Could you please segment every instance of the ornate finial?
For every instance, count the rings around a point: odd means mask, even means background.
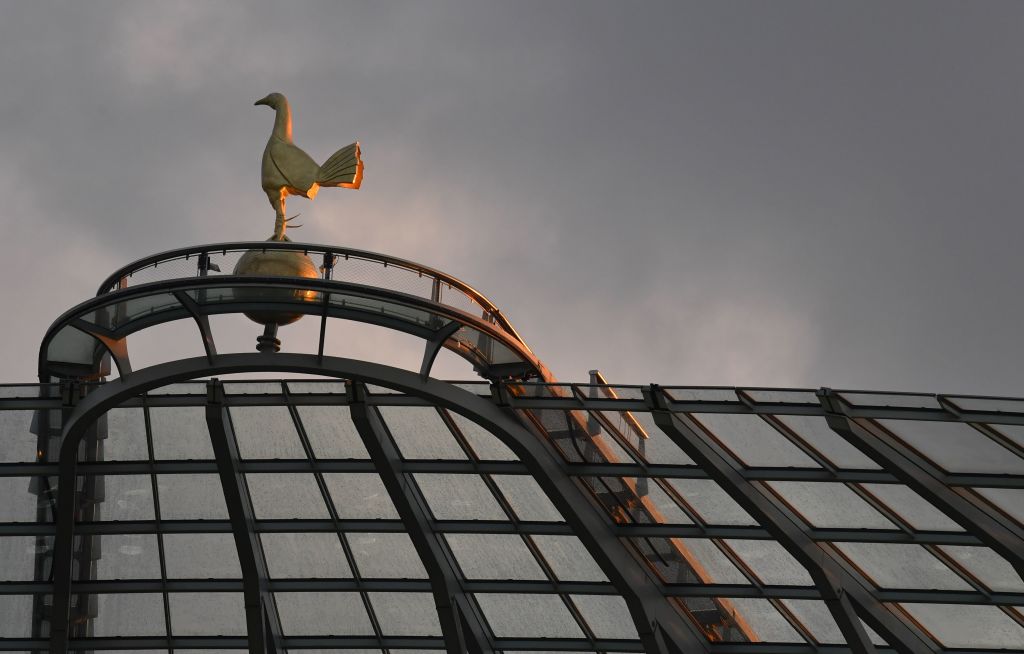
[[[309,155],[293,143],[290,107],[285,96],[279,93],[272,93],[254,104],[272,107],[276,113],[274,128],[264,151],[262,163],[262,186],[276,212],[275,228],[272,240],[286,240],[284,234],[289,219],[285,219],[285,200],[288,195],[298,195],[313,200],[321,187],[337,187],[359,189],[362,180],[363,170],[359,143],[355,142],[339,150],[328,158],[321,167]]]

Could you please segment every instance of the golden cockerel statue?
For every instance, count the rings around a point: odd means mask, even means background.
[[[289,219],[285,219],[285,203],[287,195],[298,195],[313,200],[321,187],[336,187],[358,189],[362,181],[363,169],[359,143],[355,142],[339,150],[328,158],[323,165],[319,165],[305,152],[293,143],[291,113],[288,101],[282,93],[272,93],[254,103],[271,107],[276,113],[274,127],[265,149],[262,161],[262,186],[276,212],[276,219],[273,240],[286,240],[285,231]]]

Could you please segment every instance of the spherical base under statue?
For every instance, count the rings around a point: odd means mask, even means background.
[[[234,269],[233,274],[238,275],[284,277],[317,279],[319,276],[317,268],[311,259],[300,251],[278,250],[251,250],[242,255]],[[254,301],[274,301],[289,302],[297,300],[305,302],[317,302],[319,294],[313,289],[294,289],[240,288],[235,291],[240,299],[250,299]],[[245,312],[250,320],[260,324],[287,325],[299,320],[304,314],[272,311]]]

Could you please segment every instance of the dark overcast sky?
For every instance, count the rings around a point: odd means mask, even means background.
[[[259,187],[259,160],[273,114],[251,103],[271,91],[283,91],[294,104],[296,142],[319,160],[358,137],[368,169],[360,192],[325,190],[314,203],[292,200],[306,225],[293,238],[382,251],[441,268],[470,282],[494,300],[560,379],[581,380],[595,367],[617,382],[821,386],[1024,395],[1021,190],[1024,185],[1024,2],[936,1],[479,2],[32,2],[0,4],[0,210],[3,226],[4,382],[33,380],[38,339],[55,316],[91,295],[105,274],[134,258],[180,245],[268,237],[274,215]],[[406,347],[355,329],[347,352],[387,360]]]

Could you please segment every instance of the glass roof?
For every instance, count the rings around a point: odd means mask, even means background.
[[[1006,533],[1020,534],[1024,470],[1023,421],[1008,414],[995,424],[951,414],[927,396],[841,393],[857,416],[827,415],[812,390],[718,389],[508,384],[495,394],[485,382],[458,385],[479,398],[505,398],[508,413],[552,454],[550,473],[580,489],[587,502],[566,513],[544,490],[550,482],[498,437],[467,416],[379,386],[353,397],[339,380],[223,382],[228,429],[217,434],[205,383],[178,384],[127,400],[97,421],[79,448],[70,640],[73,651],[239,650],[248,648],[246,575],[259,573],[263,605],[283,650],[383,652],[444,651],[448,610],[460,614],[468,638],[479,638],[490,651],[644,652],[634,610],[640,592],[605,567],[579,517],[591,514],[644,574],[631,583],[649,585],[677,622],[706,652],[823,652],[847,642],[822,574],[803,557],[807,550],[850,594],[865,637],[886,652],[910,644],[940,651],[966,648],[1019,651],[1024,647],[1024,584],[1015,565],[973,518],[951,510],[944,492],[962,498]],[[47,650],[52,612],[57,466],[63,399],[58,387],[22,385],[0,392],[0,651]],[[242,510],[231,500],[217,438],[229,438]],[[898,462],[942,475],[937,487],[895,468]],[[884,443],[891,458],[871,454],[865,443]]]

